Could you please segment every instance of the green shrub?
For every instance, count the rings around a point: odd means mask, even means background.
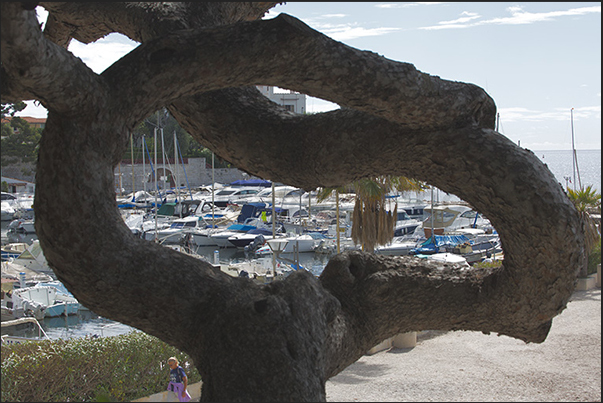
[[[471,267],[476,268],[489,269],[498,268],[502,266],[503,262],[502,260],[496,260],[492,262],[487,262],[483,261],[474,263]]]
[[[189,384],[199,382],[201,378],[188,355],[154,337],[141,332],[132,332],[123,335],[99,338],[88,337],[65,340],[49,340],[2,346],[1,355],[1,401],[57,402],[80,401],[130,401],[166,390],[169,381],[167,359],[171,356],[177,357],[189,377]]]
[[[597,266],[602,263],[601,262],[601,238],[599,237],[598,241],[590,252],[588,259],[588,275],[593,274],[597,272]]]

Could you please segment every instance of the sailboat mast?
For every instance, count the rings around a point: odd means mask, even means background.
[[[155,181],[155,242],[158,242],[158,225],[157,221],[158,217],[157,218],[158,202],[158,191],[159,193],[157,181],[158,180],[157,175],[157,170],[158,172],[157,165],[157,129],[155,126],[154,131],[154,147],[155,173],[154,177]]]
[[[214,164],[215,166],[214,162],[215,156],[214,158],[214,153],[212,150],[212,231],[215,226],[215,175],[214,171],[215,169]]]
[[[271,205],[272,214],[271,218],[272,224],[272,239],[275,239],[275,227],[276,223],[275,212],[275,185],[273,180],[271,186],[271,191],[272,207]],[[273,278],[276,278],[276,253],[272,253]]]
[[[167,199],[166,181],[167,178],[165,160],[165,153],[164,134],[163,127],[160,128],[161,134],[162,158],[163,171],[162,174],[162,188],[164,192],[164,197],[166,197]]]
[[[578,176],[578,180],[579,188],[582,188],[579,172],[577,157],[574,140],[574,131],[573,116],[573,112],[574,108],[571,108],[571,127],[572,141],[573,163],[573,172],[574,186],[574,190],[576,190],[576,173]]]
[[[431,185],[431,238],[434,245],[435,247],[435,239],[434,235],[435,231],[434,224],[434,212],[433,207],[434,209],[433,196],[433,185]]]
[[[134,156],[133,137],[133,133],[131,132],[130,131],[131,149],[131,153],[132,173],[132,185],[133,201],[135,201],[135,185],[134,166]]]
[[[177,139],[176,132],[174,129],[174,155],[175,159],[174,170],[175,186],[175,190],[176,200],[180,202],[179,195],[179,189],[178,168],[178,156]],[[180,215],[179,213],[181,219],[182,217],[182,208],[180,208]]]
[[[143,168],[143,176],[142,174],[143,180],[143,188],[145,196],[146,199],[146,185],[147,179],[145,167],[145,153],[143,148],[141,152],[142,152]],[[145,136],[143,133],[142,140],[143,147],[146,147]]]

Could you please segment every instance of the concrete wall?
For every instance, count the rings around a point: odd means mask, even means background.
[[[134,175],[134,184],[136,190],[143,190],[146,184],[146,190],[150,191],[155,189],[155,181],[152,173],[156,168],[158,177],[158,185],[160,189],[164,189],[162,177],[164,174],[164,166],[163,161],[157,160],[157,168],[153,162],[153,170],[147,160],[143,166],[142,162],[132,164],[123,162],[117,166],[114,171],[116,188],[117,192],[121,183],[122,193],[129,193],[133,190],[132,179]],[[212,182],[212,169],[207,167],[206,158],[187,158],[183,167],[181,163],[177,164],[165,162],[165,172],[170,181],[166,180],[166,188],[172,188],[176,180],[180,186],[189,186],[193,188],[204,185],[210,185]],[[235,168],[215,168],[213,174],[216,182],[224,184],[238,180],[245,179],[245,174],[241,171]]]
[[[185,166],[165,163],[167,175],[178,179],[178,182],[184,186],[188,185],[192,188],[204,185],[212,185],[212,169],[207,167],[206,158],[188,158]],[[153,191],[155,185],[150,164],[147,159],[146,164],[138,163],[133,164],[123,162],[114,169],[116,193],[118,191],[121,177],[122,193],[126,194],[132,192],[132,175],[134,175],[135,190],[143,190],[145,177],[147,191]],[[24,181],[35,183],[35,164],[15,163],[2,166],[2,176]],[[215,168],[213,174],[217,183],[227,184],[237,180],[249,179],[248,175],[235,168]],[[158,178],[163,172],[163,163],[158,158]],[[163,182],[158,179],[158,186],[163,189]],[[169,183],[165,183],[169,189]]]

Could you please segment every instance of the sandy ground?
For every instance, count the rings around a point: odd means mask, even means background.
[[[394,348],[365,356],[342,372],[328,381],[326,387],[327,401],[373,401],[378,402],[425,401],[478,401],[482,402],[537,401],[601,401],[601,288],[575,292],[567,308],[553,320],[552,328],[545,342],[538,344],[530,344],[505,336],[487,335],[477,332],[427,332],[419,334],[416,347],[404,349]]]

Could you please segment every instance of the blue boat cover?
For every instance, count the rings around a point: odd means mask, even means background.
[[[428,255],[433,254],[437,252],[439,247],[444,246],[453,246],[469,242],[469,239],[464,235],[434,235],[434,238],[429,238],[418,247],[411,250],[409,252],[410,255],[414,255],[423,254]]]
[[[232,224],[226,229],[231,230],[238,231],[242,231],[246,232],[252,229],[258,228],[257,227],[252,225],[236,224]]]
[[[434,235],[435,241],[435,247],[446,246],[453,246],[465,243],[470,241],[465,235]],[[420,246],[425,246],[434,243],[431,237]]]

